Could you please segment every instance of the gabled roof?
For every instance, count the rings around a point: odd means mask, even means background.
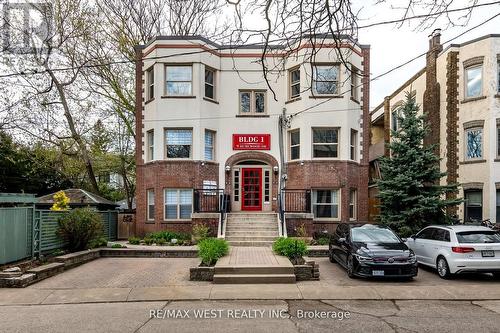
[[[82,189],[67,189],[63,190],[68,198],[70,199],[70,205],[74,204],[75,205],[109,205],[118,206],[114,202],[106,199],[98,195],[89,192]],[[45,195],[38,198],[38,204],[53,204],[54,202],[53,197],[55,193]]]

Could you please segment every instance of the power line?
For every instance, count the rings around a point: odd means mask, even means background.
[[[388,70],[374,77],[369,80],[371,82],[376,80],[400,68],[401,68],[427,54],[427,50],[426,52],[420,54],[403,63]],[[498,13],[493,16],[477,25],[472,27],[452,38],[444,42],[443,45],[451,42],[473,30],[489,22],[499,16],[500,16],[500,13]],[[347,93],[350,90],[348,90],[338,95],[336,95],[323,101],[299,111],[298,111],[291,115],[293,117],[297,115],[312,109],[334,99]],[[361,84],[356,87],[357,88],[363,86]]]
[[[449,9],[433,13],[427,14],[417,15],[396,20],[378,22],[362,26],[358,26],[357,29],[360,30],[370,28],[377,26],[397,23],[401,23],[406,21],[428,17],[438,16],[447,13],[451,13],[474,9],[475,8],[500,4],[500,1],[496,1],[488,3],[478,4],[465,7],[453,9]],[[149,60],[155,60],[187,55],[191,55],[209,52],[231,49],[238,49],[242,47],[255,46],[263,46],[262,42],[248,44],[231,46],[233,45],[224,45],[207,50],[194,51],[147,58]],[[134,63],[134,60],[130,60],[120,60],[97,64],[90,64],[79,66],[64,67],[51,69],[52,72],[56,72],[74,70],[84,68],[96,68],[120,64]],[[46,73],[50,70],[45,70],[39,71],[35,70],[29,73],[24,72],[12,73],[0,75],[0,78],[5,78],[18,76],[33,75]],[[269,43],[274,43],[279,42],[288,41],[292,38],[281,38],[270,41]],[[346,29],[341,29],[338,33]],[[96,58],[92,58],[92,60],[96,60]]]

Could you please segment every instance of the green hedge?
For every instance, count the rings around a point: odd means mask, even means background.
[[[216,238],[207,238],[198,242],[198,256],[202,259],[202,263],[206,265],[211,266],[215,264],[219,258],[223,257],[228,253],[229,247],[228,243],[225,240]]]
[[[273,247],[273,251],[278,254],[284,256],[288,257],[290,259],[300,258],[307,254],[307,245],[305,241],[300,239],[288,238],[280,237],[274,242]]]

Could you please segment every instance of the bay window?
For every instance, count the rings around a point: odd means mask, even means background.
[[[167,96],[192,96],[192,65],[181,65],[183,66],[175,65],[165,65],[166,89],[165,91]]]
[[[300,67],[296,67],[298,68],[294,68],[289,71],[289,99],[294,99],[300,97]]]
[[[351,189],[349,195],[349,219],[352,220],[356,220],[357,216],[357,190],[355,189]]]
[[[192,144],[192,129],[165,129],[165,143],[166,147],[165,150],[165,154],[166,158],[191,158]]]
[[[147,155],[146,157],[147,161],[151,161],[154,160],[154,130],[151,130],[147,132],[146,140],[147,138]]]
[[[312,190],[312,209],[314,218],[339,218],[339,190],[329,190]]]
[[[482,221],[482,190],[478,189],[479,190],[470,190],[464,191],[465,201],[465,214],[464,221],[472,221],[470,220],[478,221]]]
[[[213,68],[205,67],[205,97],[209,99],[215,100],[215,76],[216,72]]]
[[[358,134],[356,130],[351,130],[350,143],[350,159],[352,160],[356,160],[357,158],[357,150],[358,150],[357,146]]]
[[[146,99],[148,101],[154,98],[154,66],[153,66],[147,70],[146,75],[147,94]]]
[[[337,64],[333,64],[331,65],[315,65],[313,68],[313,93],[319,95],[329,95],[338,94],[339,84],[339,72],[340,66]]]
[[[193,194],[191,189],[164,189],[164,220],[186,219],[190,219],[193,207],[192,204]]]
[[[313,128],[313,158],[338,158],[339,131],[337,128]]]
[[[359,71],[357,68],[353,67],[351,67],[351,98],[356,101],[359,101],[358,91],[359,87]]]

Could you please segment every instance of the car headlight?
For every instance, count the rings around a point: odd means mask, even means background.
[[[411,250],[410,251],[408,259],[409,263],[415,263],[417,260],[415,253]]]
[[[373,258],[369,257],[365,255],[361,254],[357,253],[359,254],[355,254],[355,258],[361,263],[362,262],[373,262]]]

